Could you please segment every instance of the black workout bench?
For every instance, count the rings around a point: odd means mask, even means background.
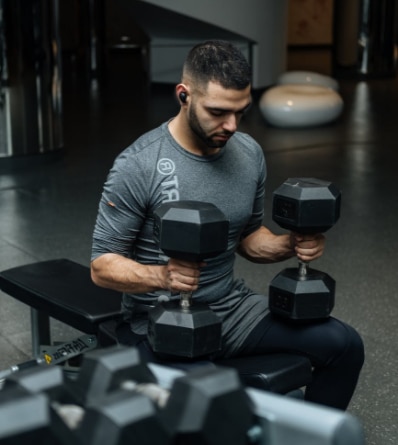
[[[99,348],[108,346],[116,341],[113,329],[121,318],[121,293],[97,287],[91,280],[89,268],[66,259],[57,259],[16,267],[0,272],[0,290],[31,307],[32,333],[32,351],[34,358],[40,354],[41,345],[51,345],[50,326],[50,316],[84,333],[93,335]],[[275,353],[267,355],[233,358],[216,361],[216,365],[228,366],[236,369],[244,383],[250,386],[281,394],[285,394],[307,385],[312,378],[310,361],[304,357],[288,354]]]

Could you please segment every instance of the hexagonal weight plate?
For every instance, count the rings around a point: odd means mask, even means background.
[[[162,413],[165,423],[176,435],[180,443],[204,444],[211,445],[248,443],[247,436],[248,431],[255,422],[252,402],[242,386],[236,370],[229,368],[219,368],[208,367],[192,371],[187,375],[176,380],[172,387],[166,410]]]
[[[171,443],[171,434],[164,425],[157,414],[157,410],[148,397],[130,391],[120,390],[116,390],[101,399],[100,403],[89,405],[85,408],[85,413],[82,423],[77,432],[78,435],[81,439],[81,443],[91,444],[103,443],[109,445],[113,445],[126,444],[130,443],[150,445],[155,444],[167,444]]]
[[[273,208],[272,212],[273,220],[285,229],[300,233],[321,233],[327,231],[336,223],[340,216],[341,193],[333,183],[313,178],[289,178],[279,187],[274,191],[273,198]]]
[[[288,268],[279,273],[271,282],[269,288],[269,306],[272,313],[294,320],[302,320],[321,319],[329,316],[334,306],[335,282],[328,274],[314,269],[309,270],[303,278],[299,273],[297,268]]]
[[[182,309],[178,302],[166,302],[160,304],[151,310],[148,315],[148,339],[154,351],[159,353],[192,358],[198,357],[210,354],[221,349],[221,322],[217,315],[204,304],[195,303],[188,309]]]
[[[142,360],[139,351],[134,348],[121,348],[117,345],[106,349],[106,353],[101,349],[96,349],[85,354],[77,379],[68,382],[71,391],[73,392],[75,399],[84,404],[89,403],[119,387],[121,383],[126,380],[132,379],[138,382],[155,383],[156,379],[154,375],[148,367]]]
[[[172,258],[185,259],[191,261],[200,261],[206,258],[214,257],[223,252],[227,249],[229,221],[221,211],[213,204],[204,202],[188,201],[176,201],[161,204],[154,212],[154,235],[158,242],[160,249],[167,255]]]

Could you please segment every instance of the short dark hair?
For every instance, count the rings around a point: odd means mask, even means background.
[[[247,87],[251,82],[251,78],[252,74],[250,65],[241,51],[230,42],[217,40],[211,40],[199,44],[193,47],[188,54],[183,67],[183,77],[187,76],[200,85],[205,86],[210,82],[214,82],[219,83],[222,87],[241,90]]]

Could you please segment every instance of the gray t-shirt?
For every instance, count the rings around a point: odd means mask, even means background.
[[[117,157],[105,183],[93,236],[92,260],[105,253],[116,253],[144,264],[166,264],[167,258],[159,250],[153,238],[153,211],[163,202],[183,200],[204,201],[214,203],[228,217],[230,226],[227,251],[217,257],[206,260],[207,265],[201,270],[199,290],[194,293],[194,300],[207,303],[223,319],[224,357],[239,352],[239,347],[258,321],[268,313],[268,302],[264,296],[256,295],[239,280],[235,280],[233,271],[236,249],[241,239],[258,229],[262,225],[266,171],[262,148],[248,134],[236,132],[223,149],[213,156],[197,156],[187,151],[174,140],[165,122],[161,126],[143,135]],[[155,304],[161,294],[171,299],[179,298],[165,290],[148,294],[123,295],[123,305],[128,309],[135,302]],[[137,321],[136,332],[144,332],[145,328]]]

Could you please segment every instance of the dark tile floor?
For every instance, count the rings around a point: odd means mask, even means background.
[[[368,445],[396,444],[398,440],[398,376],[398,306],[396,292],[398,288],[396,231],[398,226],[397,182],[398,150],[396,138],[398,134],[398,82],[395,78],[364,81],[340,80],[340,92],[346,105],[339,121],[323,127],[292,130],[273,128],[265,123],[258,109],[259,94],[255,95],[255,105],[242,123],[242,129],[252,134],[263,146],[268,165],[266,224],[275,230],[279,230],[271,220],[269,210],[271,191],[287,177],[312,176],[332,180],[341,188],[343,196],[341,220],[327,234],[327,250],[323,258],[317,261],[316,267],[329,273],[337,282],[337,300],[334,314],[356,327],[363,336],[366,346],[366,362],[357,391],[349,408],[364,424]],[[172,116],[177,110],[171,86],[148,86],[134,55],[114,56],[111,70],[102,82],[89,82],[69,59],[65,59],[64,92],[64,117],[65,149],[62,153],[0,160],[0,270],[40,260],[64,257],[89,265],[91,234],[102,184],[115,156],[138,135]],[[30,353],[30,321],[27,307],[0,292],[0,369],[28,358]],[[289,69],[309,69],[330,75],[330,55],[328,51],[296,51],[289,51]],[[285,265],[259,266],[238,259],[237,270],[254,288],[266,292],[268,281]],[[52,330],[57,339],[70,338],[74,333],[72,329],[53,320]]]

